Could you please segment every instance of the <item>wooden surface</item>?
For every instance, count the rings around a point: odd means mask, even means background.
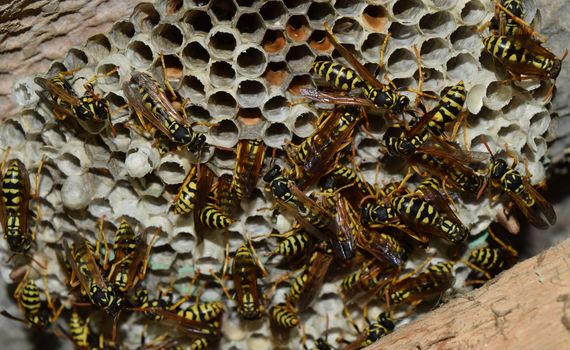
[[[0,103],[2,116],[16,113],[19,109],[14,99],[13,86],[16,80],[23,76],[46,71],[53,60],[62,59],[70,48],[84,43],[89,37],[99,33],[108,31],[114,22],[131,14],[135,5],[144,1],[138,0],[24,0],[0,1]]]
[[[367,348],[367,350],[390,349],[412,349],[425,350],[454,349],[478,349],[559,350],[570,349],[570,238],[558,245],[517,265],[480,289],[462,295],[458,295],[446,304],[415,321],[398,329],[392,334],[378,343]]]

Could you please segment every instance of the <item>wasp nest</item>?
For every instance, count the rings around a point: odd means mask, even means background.
[[[281,149],[290,139],[310,136],[320,112],[312,103],[293,104],[301,88],[318,87],[309,71],[316,58],[329,57],[344,63],[325,36],[325,23],[365,66],[375,69],[379,62],[382,45],[390,32],[383,58],[385,64],[381,79],[387,77],[397,86],[417,89],[419,73],[414,46],[422,58],[424,83],[421,90],[437,93],[463,79],[468,93],[466,127],[461,129],[457,139],[473,150],[483,151],[482,136],[501,149],[506,143],[517,158],[525,159],[534,183],[544,179],[542,160],[547,147],[544,137],[551,120],[543,99],[549,87],[537,83],[516,85],[497,82],[504,77],[488,56],[482,55],[483,44],[477,28],[491,19],[495,5],[484,0],[343,0],[321,1],[295,0],[200,0],[144,2],[136,7],[130,17],[114,24],[109,32],[91,37],[83,46],[73,48],[45,75],[50,77],[60,71],[74,71],[71,80],[76,91],[83,91],[85,81],[96,75],[95,93],[109,100],[116,136],[104,130],[76,131],[55,118],[52,109],[39,101],[37,93],[41,90],[32,77],[21,79],[16,87],[18,101],[23,107],[22,114],[4,121],[0,129],[1,148],[11,147],[10,157],[20,158],[33,176],[41,159],[45,161],[40,175],[39,220],[34,258],[46,264],[49,289],[64,301],[69,294],[56,254],[65,235],[81,232],[94,240],[101,217],[106,218],[105,233],[110,240],[121,216],[142,228],[156,227],[162,230],[150,256],[148,286],[174,278],[176,288],[184,294],[197,267],[203,272],[220,269],[225,260],[225,235],[229,240],[232,253],[248,237],[290,230],[292,222],[271,208],[274,202],[261,183],[250,200],[242,202],[242,214],[230,227],[227,235],[217,232],[207,235],[200,245],[191,218],[172,213],[171,202],[193,163],[206,163],[218,175],[234,171],[235,153],[230,150],[239,140],[261,138],[269,148]],[[197,131],[205,132],[209,146],[198,157],[188,152],[174,152],[161,157],[155,146],[135,129],[121,126],[131,119],[122,86],[135,70],[148,72],[163,84],[166,78],[181,98],[188,101],[184,108]],[[355,133],[355,160],[368,180],[382,184],[401,179],[405,171],[397,164],[382,164],[378,181],[374,177],[377,164],[384,156],[379,143],[388,124],[378,111],[370,111],[368,131]],[[343,302],[337,293],[338,283],[327,283],[311,309],[300,317],[310,340],[325,333],[325,318],[329,318],[328,333],[351,337],[353,331],[343,316]],[[225,312],[221,348],[245,348],[268,349],[276,347],[266,320],[245,323],[233,312]],[[458,217],[476,234],[485,229],[503,206],[484,198],[471,202],[455,201]],[[222,294],[219,288],[204,289],[201,300],[219,300]],[[266,238],[257,251],[261,257],[276,246],[274,238]],[[132,329],[121,336],[136,346],[141,333]],[[294,331],[289,340],[293,347],[300,347],[300,331]],[[10,256],[6,241],[2,240],[2,257]],[[279,287],[273,300],[281,299],[287,288]],[[133,318],[121,321],[121,329],[132,323],[139,325]],[[7,270],[2,268],[4,278],[11,283]],[[412,92],[403,92],[413,100],[418,97]],[[523,161],[517,169],[525,173]]]

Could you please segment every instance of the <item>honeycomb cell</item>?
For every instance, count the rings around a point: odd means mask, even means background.
[[[287,10],[281,1],[266,1],[260,9],[260,13],[265,21],[266,25],[271,27],[283,25],[287,16]]]
[[[313,28],[322,28],[323,24],[332,20],[335,14],[334,8],[327,2],[313,2],[310,6],[307,12],[307,15],[310,23]]]
[[[207,49],[200,43],[196,41],[187,44],[184,48],[181,55],[183,61],[189,68],[198,69],[204,69],[208,64],[210,60],[210,56]]]
[[[201,121],[206,122],[210,120],[211,118],[210,112],[208,112],[208,110],[201,106],[194,104],[192,104],[187,107],[186,111],[187,113],[192,119]]]
[[[86,208],[89,204],[92,198],[91,197],[91,182],[85,174],[81,175],[74,175],[70,176],[64,180],[61,188],[62,204],[67,208],[73,210],[78,210]]]
[[[85,54],[89,57],[91,61],[96,62],[106,57],[110,54],[111,50],[111,44],[109,40],[106,36],[102,34],[98,34],[91,37],[87,40],[85,47]]]
[[[440,38],[432,38],[422,43],[420,51],[420,55],[422,60],[422,64],[427,67],[437,67],[442,65],[442,63],[446,62],[450,56],[451,53],[448,41]]]
[[[367,36],[360,46],[360,50],[362,54],[363,58],[371,62],[379,62],[380,58],[380,52],[383,44],[386,38],[384,34],[372,33]]]
[[[296,115],[294,124],[293,133],[299,137],[304,138],[310,136],[315,129],[316,124],[318,119],[317,115],[311,111],[305,111],[302,113]]]
[[[148,67],[152,63],[154,59],[153,52],[149,46],[143,41],[139,40],[134,40],[128,44],[126,52],[126,56],[134,67],[141,69]]]
[[[188,0],[189,4],[188,7],[193,8],[200,8],[205,7],[209,4],[210,0]]]
[[[37,112],[33,110],[24,110],[21,114],[21,124],[27,134],[34,134],[39,135],[43,130],[45,125],[46,119],[42,115]]]
[[[158,48],[165,53],[172,53],[178,50],[182,46],[184,38],[182,31],[178,26],[171,24],[166,23],[157,26],[151,34],[151,40],[154,46]]]
[[[313,53],[307,45],[303,44],[304,45],[291,46],[288,51],[286,55],[286,60],[291,68],[292,72],[297,73],[308,72],[315,57]]]
[[[335,48],[332,44],[328,39],[324,30],[314,30],[308,40],[310,47],[314,50],[319,51],[319,53],[330,53]]]
[[[231,21],[234,17],[237,11],[237,8],[233,1],[223,0],[213,0],[209,8],[210,11],[216,19],[220,22],[227,21]]]
[[[268,125],[262,133],[263,140],[267,146],[276,148],[280,148],[286,141],[291,139],[291,132],[285,124],[281,123],[273,123]]]
[[[169,153],[164,156],[160,159],[160,164],[158,165],[157,174],[164,183],[168,185],[179,184],[183,182],[186,176],[187,171],[190,167],[188,160],[183,158],[176,154]]]
[[[120,21],[115,23],[111,29],[109,35],[111,41],[116,47],[120,49],[124,49],[132,38],[133,38],[135,34],[135,30],[134,26],[131,22],[127,21]]]
[[[426,14],[428,10],[422,1],[418,0],[399,0],[394,4],[392,8],[392,12],[397,21],[401,23],[406,25],[415,24]]]
[[[430,91],[439,91],[443,88],[445,83],[444,74],[439,70],[431,68],[426,68],[424,67],[422,71],[424,78],[424,89]]]
[[[249,7],[253,7],[254,5],[258,5],[259,0],[236,0],[237,5],[240,7],[246,8]]]
[[[379,142],[375,139],[365,138],[360,141],[357,145],[356,150],[357,148],[357,153],[361,158],[363,162],[370,161],[374,162],[382,157],[382,153],[380,151],[380,146]]]
[[[359,2],[352,0],[338,0],[334,2],[334,7],[339,14],[342,15],[353,15],[357,13],[361,13],[364,6],[366,6],[366,2]]]
[[[432,9],[439,10],[448,10],[456,6],[458,0],[428,0],[428,3]]]
[[[233,67],[229,62],[225,61],[216,61],[211,64],[209,70],[209,80],[212,85],[216,87],[230,87],[235,80],[236,76],[236,72]]]
[[[67,53],[63,61],[64,65],[71,70],[82,68],[87,65],[88,61],[88,57],[83,51],[76,48],[71,48]]]
[[[298,42],[305,42],[311,33],[311,28],[308,21],[307,17],[304,15],[295,15],[290,17],[287,23],[286,27],[286,31],[287,35],[291,41]]]
[[[405,75],[411,75],[415,70],[417,65],[416,62],[416,58],[413,52],[405,48],[401,48],[396,50],[388,57],[387,62],[388,62],[387,66],[390,72],[396,76],[401,77]]]
[[[421,33],[418,31],[417,26],[409,26],[403,25],[395,22],[390,25],[389,31],[392,35],[388,43],[388,47],[412,47],[412,45],[417,44],[421,41]]]
[[[197,10],[192,10],[187,12],[184,16],[182,20],[187,26],[190,35],[205,35],[210,32],[213,26],[212,21],[209,15],[205,11]]]
[[[263,74],[263,77],[268,85],[275,87],[280,87],[284,85],[288,79],[290,75],[290,71],[285,61],[278,61],[276,62],[269,62],[265,71]]]
[[[287,90],[291,93],[295,95],[299,95],[301,91],[301,89],[312,89],[316,88],[315,84],[311,76],[307,74],[302,74],[304,75],[297,75],[292,78],[291,81],[288,86]]]
[[[279,30],[267,30],[265,33],[263,38],[261,42],[261,45],[266,53],[270,54],[274,54],[279,52],[283,50],[287,43],[283,31]]]
[[[214,151],[211,160],[210,159],[211,164],[220,169],[224,169],[233,170],[236,160],[235,154],[232,150],[219,148],[217,147]],[[228,138],[223,138],[222,135],[218,136],[216,140],[211,143],[220,147],[225,147],[224,144],[228,144],[232,142],[237,145],[239,131],[238,132],[234,122],[229,122],[234,123],[233,127],[228,123],[228,130],[222,131],[221,135],[222,134],[227,134]],[[217,142],[217,141],[221,140],[221,143]]]
[[[258,107],[262,103],[260,102],[265,100],[267,96],[267,89],[262,83],[257,80],[252,80],[246,79],[238,82],[237,87],[236,96],[237,100],[241,107],[246,108]]]
[[[386,9],[382,6],[378,5],[368,5],[362,12],[362,23],[364,27],[370,31],[374,32],[385,33],[387,28],[388,18],[388,13]]]
[[[247,217],[244,224],[246,234],[250,236],[255,236],[262,235],[272,230],[272,226],[262,217],[264,216],[256,215]]]
[[[483,21],[487,15],[484,5],[478,0],[472,0],[467,2],[461,11],[461,17],[465,25],[476,25]]]
[[[260,47],[256,46],[245,46],[241,47],[236,59],[236,70],[242,75],[247,77],[254,78],[258,77],[265,71],[267,64],[267,58],[263,51]]]
[[[311,0],[284,0],[284,3],[290,13],[306,13],[307,10],[311,3]]]
[[[130,18],[133,24],[135,29],[137,33],[145,32],[149,32],[155,26],[160,22],[160,15],[153,5],[149,3],[143,3],[136,6]]]
[[[237,39],[238,35],[234,29],[223,27],[217,27],[209,33],[207,40],[207,46],[208,50],[214,57],[219,58],[226,59],[231,58],[238,44]]]
[[[456,26],[455,18],[448,12],[444,11],[433,13],[425,16],[421,19],[419,23],[420,29],[425,36],[432,37],[448,37]]]
[[[183,0],[168,0],[164,2],[165,11],[168,15],[172,15],[178,13],[183,7]]]
[[[131,143],[126,154],[125,167],[129,176],[136,178],[140,178],[150,173],[158,164],[160,156],[156,148],[152,147],[147,141],[140,140],[142,141]]]
[[[509,85],[499,82],[494,81],[490,83],[487,87],[486,92],[486,96],[483,100],[484,105],[491,110],[497,111],[501,109],[509,104],[513,97],[513,88]]]
[[[113,85],[113,87],[117,87],[121,79],[119,66],[111,63],[103,63],[104,64],[100,64],[97,68],[98,79],[97,80],[97,86],[101,88],[107,85]]]
[[[469,52],[475,55],[480,52],[483,46],[481,39],[479,35],[473,27],[460,26],[454,31],[450,37],[450,39],[454,49],[459,52]]]
[[[140,202],[146,212],[151,215],[163,215],[167,211],[171,204],[164,198],[160,197],[142,196]]]
[[[208,111],[212,114],[213,118],[217,120],[227,118],[232,118],[235,114],[237,110],[237,104],[233,96],[229,93],[223,90],[212,93],[207,100],[208,107]]]
[[[245,13],[241,14],[236,24],[236,28],[241,35],[241,40],[245,42],[248,41],[259,43],[263,37],[265,32],[265,26],[262,19],[258,13]]]
[[[262,112],[265,119],[271,122],[284,122],[287,118],[289,114],[290,108],[289,101],[285,97],[280,94],[270,97],[263,105]]]
[[[206,92],[205,91],[205,84],[204,80],[199,77],[195,75],[188,75],[183,78],[180,86],[179,91],[182,97],[187,98],[193,103],[202,103],[205,99]]]
[[[447,73],[449,78],[456,81],[463,80],[467,80],[474,76],[477,72],[479,68],[479,63],[472,55],[468,54],[460,54],[450,59],[447,63]]]
[[[162,60],[159,58],[154,62],[152,70],[154,76],[165,85],[165,81],[167,80],[173,88],[177,88],[179,85],[183,77],[183,65],[178,56],[174,55],[162,55]],[[162,63],[162,62],[164,62],[164,68]]]

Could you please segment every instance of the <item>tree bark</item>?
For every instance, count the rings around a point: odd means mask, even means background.
[[[403,326],[379,342],[370,346],[366,350],[393,349],[419,349],[423,350],[450,349],[533,349],[570,349],[570,238],[558,245],[534,257],[520,263],[477,290],[457,296],[446,304],[409,324]]]

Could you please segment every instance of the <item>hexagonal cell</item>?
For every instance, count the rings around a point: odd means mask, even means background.
[[[287,23],[286,28],[286,32],[288,37],[293,41],[299,42],[300,41],[306,41],[311,33],[311,28],[308,21],[307,17],[304,15],[295,15],[290,17]]]
[[[236,0],[237,5],[240,7],[253,7],[254,5],[258,5],[255,3],[260,1],[258,0]]]
[[[237,8],[233,1],[221,0],[213,0],[209,8],[210,11],[213,15],[219,22],[226,21],[231,21],[236,14]]]
[[[454,49],[461,52],[470,52],[474,54],[480,52],[483,47],[483,45],[479,34],[475,31],[473,27],[461,26],[454,31],[450,37],[450,39]]]
[[[267,84],[271,86],[275,86],[279,87],[283,85],[290,75],[290,71],[286,63],[282,61],[276,62],[270,62],[267,67],[266,71],[262,74]]]
[[[298,136],[304,138],[310,136],[315,129],[315,126],[318,119],[318,116],[314,113],[310,111],[307,111],[295,117],[294,129],[293,132]]]
[[[262,111],[263,115],[265,119],[271,122],[282,122],[286,120],[289,114],[290,108],[291,108],[288,101],[285,97],[279,94],[270,98],[264,103]]]
[[[424,78],[424,90],[433,91],[438,91],[442,88],[445,83],[444,75],[441,71],[431,68],[426,68],[424,67],[422,71]]]
[[[213,143],[220,146],[230,148],[234,147],[237,143],[239,134],[239,131],[238,127],[234,121],[229,119],[224,119],[209,129],[209,135],[211,138]]]
[[[349,17],[342,17],[335,20],[332,30],[335,35],[339,41],[344,42],[351,42],[358,41],[363,34],[363,29],[361,25],[354,19]]]
[[[426,36],[435,37],[448,37],[456,26],[455,18],[449,12],[445,11],[441,11],[435,13],[429,14],[425,16],[421,19],[419,23],[420,29]]]
[[[135,30],[134,26],[131,22],[127,21],[120,21],[115,23],[111,29],[109,34],[112,41],[118,48],[122,49],[126,47],[130,40],[135,34]]]
[[[264,34],[265,30],[265,26],[262,19],[258,13],[245,13],[241,14],[236,24],[236,28],[240,33],[243,41],[251,41],[259,43]]]
[[[86,54],[82,50],[75,48],[71,48],[67,53],[63,61],[66,67],[67,67],[71,70],[77,69],[86,66],[88,62],[88,58]]]
[[[428,0],[428,2],[431,6],[433,9],[440,10],[448,10],[456,6],[458,0]]]
[[[442,62],[446,62],[450,55],[450,49],[448,41],[440,38],[433,38],[428,40],[423,43],[420,50],[420,54],[422,59],[422,63],[427,67],[441,66]]]
[[[480,23],[486,16],[487,12],[484,5],[478,0],[472,0],[467,2],[461,11],[461,17],[465,25],[476,25]]]
[[[88,39],[85,45],[85,52],[87,56],[91,58],[92,61],[96,62],[106,57],[110,54],[111,50],[111,44],[109,40],[104,34],[98,34],[93,36]]]
[[[211,64],[209,70],[210,83],[216,87],[228,87],[232,85],[236,77],[236,73],[233,67],[229,62],[225,61],[216,61]]]
[[[186,24],[189,29],[190,34],[196,35],[209,33],[213,26],[212,21],[208,13],[204,11],[198,10],[191,10],[186,13],[181,21]]]
[[[149,3],[143,3],[136,6],[130,18],[137,32],[147,32],[149,31],[160,22],[160,15],[153,5]]]
[[[100,65],[97,69],[97,74],[101,76],[98,79],[100,84],[119,84],[120,80],[120,76],[118,66],[113,64],[104,64]]]
[[[362,13],[362,23],[364,27],[373,32],[385,33],[387,28],[386,26],[388,22],[388,13],[386,9],[382,6],[378,5],[368,5]]]
[[[210,161],[213,165],[219,168],[224,169],[233,170],[235,163],[235,154],[230,148],[235,146],[238,140],[237,137],[237,133],[235,133],[230,129],[222,132],[227,137],[221,136],[217,136],[216,139],[212,143],[218,146],[214,150],[212,157]],[[234,141],[234,144],[232,146],[228,146],[230,141]],[[226,119],[222,123],[227,121]],[[225,147],[223,149],[219,147]],[[232,127],[228,125],[228,127]]]
[[[308,19],[313,27],[322,28],[323,24],[330,21],[334,18],[335,12],[334,8],[327,2],[323,2],[321,3],[317,2],[313,2],[310,6],[307,12]]]
[[[179,88],[179,92],[182,97],[190,99],[194,103],[200,103],[204,101],[205,97],[205,83],[201,79],[196,76],[185,76],[182,80]]]
[[[392,35],[388,43],[388,47],[410,47],[415,44],[418,44],[421,40],[421,35],[416,26],[408,26],[395,22],[390,25],[389,31]]]
[[[236,68],[239,73],[247,77],[253,78],[258,77],[263,73],[266,68],[267,64],[267,58],[262,50],[257,46],[243,47],[238,55],[236,61],[237,65]]]
[[[322,53],[331,53],[334,49],[334,47],[328,38],[327,38],[325,30],[314,30],[308,40],[310,47]]]
[[[151,39],[153,43],[157,48],[163,52],[167,53],[171,53],[177,51],[182,45],[184,40],[182,30],[178,26],[171,24],[166,23],[158,26],[153,30],[151,35]]]
[[[265,220],[263,216],[257,215],[249,216],[245,221],[244,225],[246,233],[251,236],[261,235],[272,231],[272,226]]]
[[[175,14],[180,11],[183,7],[183,0],[167,0],[163,2],[163,4],[165,8],[165,12],[169,15],[171,15]]]
[[[195,41],[187,44],[184,48],[181,56],[184,63],[186,66],[196,69],[204,69],[208,65],[210,58],[208,51],[201,43]]]
[[[309,89],[316,88],[316,87],[311,76],[307,74],[302,74],[304,75],[297,75],[293,77],[287,89],[290,92],[295,95],[299,95],[301,89]]]
[[[267,95],[267,88],[260,82],[256,80],[241,80],[237,85],[236,97],[241,107],[247,108],[258,107],[265,99]]]
[[[312,1],[310,0],[284,0],[284,5],[288,8],[290,13],[305,13],[310,5]]]
[[[113,119],[117,119],[122,117],[128,114],[129,113],[128,109],[122,108],[127,102],[126,101],[123,97],[113,92],[109,92],[106,96],[104,96],[106,100],[110,103],[110,107],[112,118]]]
[[[484,106],[490,109],[497,111],[504,107],[512,100],[513,94],[513,88],[509,85],[505,84],[501,82],[495,81],[488,85],[486,91],[486,95],[483,99]]]
[[[262,133],[265,144],[270,147],[276,148],[280,148],[284,145],[286,141],[291,139],[291,132],[285,124],[281,123],[273,123],[264,129],[266,130]]]
[[[214,119],[232,118],[235,114],[237,110],[237,103],[232,95],[225,91],[216,91],[208,97],[207,103],[208,105],[208,110],[212,115]]]
[[[269,54],[274,54],[279,52],[286,46],[287,42],[284,35],[282,30],[267,30],[261,42],[261,45],[265,51]]]
[[[360,49],[362,56],[367,60],[371,62],[379,62],[379,58],[380,58],[379,54],[386,37],[384,34],[373,33],[368,35],[368,36],[363,42]]]
[[[405,48],[401,48],[394,51],[387,59],[387,66],[390,72],[395,75],[400,75],[407,74],[411,75],[416,69],[416,58],[413,52]]]
[[[447,73],[450,78],[457,81],[462,80],[467,80],[474,76],[477,72],[479,68],[479,63],[472,55],[463,53],[456,56],[450,59],[447,63]]]
[[[203,107],[198,105],[192,104],[186,108],[186,112],[190,119],[206,122],[212,119],[209,111]]]
[[[266,25],[271,26],[278,26],[283,24],[287,15],[287,10],[281,1],[268,1],[264,3],[260,9],[260,13],[265,21]]]
[[[151,49],[145,42],[137,40],[133,40],[128,46],[126,52],[126,56],[134,67],[139,68],[145,68],[149,66],[153,62],[154,58],[153,53]]]
[[[210,32],[207,41],[207,46],[212,54],[217,57],[222,58],[231,58],[238,44],[237,39],[238,34],[233,30],[229,28],[223,28],[219,27]]]
[[[365,2],[359,2],[352,0],[338,0],[334,2],[334,7],[340,15],[353,15],[357,13],[361,13],[362,9],[366,4]]]
[[[416,0],[399,0],[393,5],[392,10],[394,16],[400,23],[407,24],[415,24],[428,12],[427,8],[422,1]]]
[[[291,68],[292,72],[305,72],[309,71],[311,65],[315,57],[313,53],[308,46],[303,44],[303,45],[294,46],[290,47],[286,55],[286,60]]]
[[[174,55],[163,55],[162,60],[159,58],[155,61],[151,70],[154,76],[160,81],[164,82],[165,78],[166,78],[173,88],[178,87],[183,77],[183,65],[178,56]],[[164,69],[162,63],[162,62],[164,62]]]

